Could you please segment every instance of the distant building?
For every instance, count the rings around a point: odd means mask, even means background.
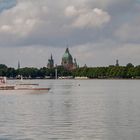
[[[116,62],[115,66],[119,66],[119,60],[116,60]]]
[[[85,63],[84,68],[87,68],[87,65]]]
[[[53,68],[54,66],[54,61],[52,55],[52,53],[50,59],[48,59],[47,69],[48,68]]]
[[[61,65],[67,69],[70,70],[77,68],[77,63],[75,58],[73,63],[73,58],[69,51],[69,48],[66,48],[66,50],[62,58],[62,60]]]

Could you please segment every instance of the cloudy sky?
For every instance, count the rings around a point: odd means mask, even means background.
[[[86,64],[89,66],[107,66],[115,63],[116,59],[120,59],[119,60],[120,65],[125,65],[130,62],[136,65],[140,65],[140,0],[0,0],[0,63],[5,64],[12,67],[17,67],[18,59],[20,62],[22,67],[28,66],[32,67],[42,67],[46,65],[48,59],[52,53],[56,64],[60,64],[62,56],[68,43],[69,48],[72,55],[77,58],[78,63],[82,66]]]

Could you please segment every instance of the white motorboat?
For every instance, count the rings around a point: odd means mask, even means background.
[[[44,91],[45,92],[50,90],[50,88],[39,87],[39,84],[25,83],[22,82],[22,83],[15,84],[11,85],[13,84],[8,84],[6,78],[7,77],[0,77],[0,90],[18,90],[18,91],[22,90],[35,91],[40,91],[40,92]]]

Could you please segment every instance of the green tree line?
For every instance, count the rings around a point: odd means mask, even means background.
[[[90,78],[129,78],[133,79],[131,78],[136,78],[140,79],[140,64],[139,66],[135,66],[135,67],[130,63],[125,66],[117,66],[101,67],[92,67],[88,68],[88,67],[79,68],[73,71],[73,75],[74,77],[79,76],[84,76]]]
[[[80,77],[97,78],[134,78],[140,79],[140,65],[138,66],[134,66],[130,63],[125,66],[117,66],[99,67],[81,67],[71,71],[66,69],[62,66],[58,66],[57,69],[57,73],[58,77],[67,76]],[[48,77],[51,78],[55,78],[55,68],[50,69],[45,67],[41,68],[28,67],[17,69],[9,67],[3,64],[0,64],[0,76],[5,76],[9,78],[18,78],[22,75],[25,78],[44,78]]]
[[[53,78],[51,79],[55,78],[55,69],[57,68],[51,68],[51,69],[44,67],[39,69],[37,68],[32,67],[28,67],[16,69],[10,67],[10,68],[3,64],[0,64],[0,76],[5,76],[9,78],[20,78],[21,75],[24,78],[28,78],[26,79],[30,78],[34,79],[35,78],[42,78],[42,79],[46,77]],[[57,75],[61,77],[62,76],[71,76],[72,74],[72,72],[66,69],[62,66],[58,66],[57,69]]]

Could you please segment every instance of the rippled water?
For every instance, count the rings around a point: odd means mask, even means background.
[[[62,139],[69,140],[140,140],[140,81],[138,80],[74,80],[42,80],[38,81],[31,81],[38,83],[43,87],[47,86],[51,88],[51,89],[48,93],[40,94],[20,93],[12,92],[6,92],[0,91],[0,140],[64,140]]]

